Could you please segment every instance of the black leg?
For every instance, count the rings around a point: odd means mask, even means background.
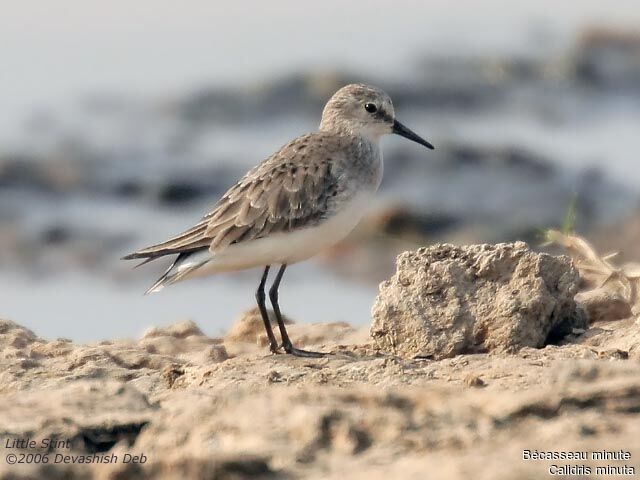
[[[255,294],[256,300],[263,320],[265,329],[269,340],[271,352],[278,353],[278,344],[273,332],[266,307],[265,300],[266,299],[264,290],[270,267],[271,266],[266,266],[262,276],[261,281]]]
[[[303,350],[293,347],[292,343],[287,333],[278,302],[278,291],[281,280],[287,265],[283,264],[280,268],[272,285],[269,291],[269,296],[275,313],[282,339],[282,346],[286,353],[302,357],[320,358],[327,355],[323,353]]]

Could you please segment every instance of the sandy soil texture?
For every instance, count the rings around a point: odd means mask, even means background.
[[[320,361],[266,354],[260,329],[252,311],[242,320],[244,336],[221,339],[207,338],[191,321],[151,331],[138,341],[107,342],[95,345],[76,345],[63,340],[45,341],[13,322],[0,322],[0,397],[2,452],[0,478],[426,478],[544,478],[552,465],[639,467],[640,449],[640,327],[634,319],[598,324],[561,345],[523,349],[514,354],[501,353],[464,355],[438,361],[405,360],[376,350],[366,333],[343,325],[291,325],[292,338],[305,345],[334,353]],[[602,451],[630,451],[630,461],[523,461],[523,451]],[[49,453],[49,464],[10,465],[4,460],[9,453]],[[55,463],[57,456],[98,458],[114,454],[119,458],[116,464]],[[6,448],[13,439],[56,440],[62,447]],[[125,453],[138,456],[144,463],[123,463]]]

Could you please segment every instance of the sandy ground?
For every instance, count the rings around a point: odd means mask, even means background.
[[[462,355],[442,360],[404,360],[377,350],[366,330],[355,330],[346,324],[290,325],[291,337],[300,345],[333,353],[324,359],[306,359],[268,354],[257,312],[248,312],[224,338],[208,338],[191,321],[149,331],[138,341],[118,341],[79,346],[65,340],[45,341],[11,321],[0,321],[0,383],[1,439],[0,478],[118,478],[229,478],[456,478],[505,479],[550,477],[549,470],[572,465],[579,478],[609,478],[594,468],[617,467],[617,472],[640,469],[640,326],[634,318],[595,324],[584,333],[570,336],[561,344],[538,349],[525,348],[516,353]],[[525,450],[551,452],[586,452],[587,460],[524,460]],[[601,451],[628,452],[627,460],[591,460],[591,452]],[[33,448],[16,448],[15,441],[34,440]],[[107,458],[116,463],[81,464],[76,462]],[[10,454],[30,463],[8,464]]]

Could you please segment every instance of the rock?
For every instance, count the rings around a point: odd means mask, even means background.
[[[575,298],[576,302],[584,308],[590,323],[628,318],[632,316],[632,309],[629,301],[618,292],[605,288],[597,288],[578,293]]]
[[[442,244],[401,254],[397,260],[397,272],[390,280],[382,283],[372,313],[371,335],[381,349],[407,358],[422,357],[439,359],[466,353],[494,351],[501,352],[513,352],[523,347],[541,347],[551,339],[558,339],[577,328],[585,327],[585,319],[576,308],[574,297],[577,291],[578,274],[569,257],[535,253],[522,241],[510,244],[457,246]]]

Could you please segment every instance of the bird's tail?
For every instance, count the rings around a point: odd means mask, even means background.
[[[204,265],[209,260],[205,259],[199,259],[190,252],[179,254],[176,259],[163,274],[144,294],[156,293],[160,291],[166,286],[177,282]]]

